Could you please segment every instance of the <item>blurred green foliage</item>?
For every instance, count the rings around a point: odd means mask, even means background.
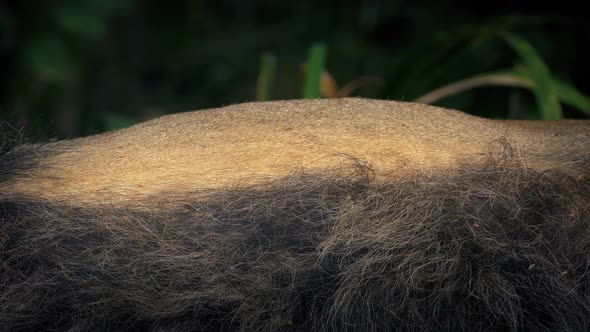
[[[475,78],[481,88],[464,90],[437,100],[435,104],[493,118],[530,118],[588,117],[590,106],[589,92],[590,24],[580,9],[564,6],[540,8],[503,2],[505,8],[492,9],[466,1],[460,1],[446,8],[439,3],[371,0],[329,2],[300,1],[296,2],[256,1],[222,1],[52,0],[0,2],[0,54],[4,67],[0,76],[0,119],[26,128],[28,134],[39,138],[80,136],[118,128],[163,114],[225,105],[242,101],[316,97],[323,68],[338,82],[350,82],[365,76],[380,78],[385,84],[363,86],[354,94],[365,97],[411,101],[453,83]],[[502,77],[490,83],[513,82],[502,87],[490,87],[486,79]]]
[[[272,92],[272,88],[274,81],[274,77],[276,69],[276,57],[268,52],[266,52],[261,55],[260,70],[258,77],[256,90],[257,92],[256,96],[256,100],[261,101],[265,101],[269,100]]]
[[[505,39],[515,50],[519,54],[523,64],[522,74],[532,82],[532,89],[535,95],[540,112],[543,119],[553,120],[563,118],[556,86],[548,67],[530,44],[524,40],[516,36],[510,34],[506,34]]]
[[[303,87],[303,98],[310,99],[319,98],[321,95],[321,76],[325,69],[326,49],[326,45],[323,43],[316,43],[310,48],[309,55],[305,68],[304,75],[305,77]]]

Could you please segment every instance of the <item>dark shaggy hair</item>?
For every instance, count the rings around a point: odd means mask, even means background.
[[[449,172],[388,181],[374,180],[370,168],[358,162],[349,169],[328,170],[311,174],[301,174],[247,188],[201,192],[176,198],[175,193],[161,193],[176,202],[190,202],[168,208],[160,206],[148,211],[118,208],[87,209],[25,197],[0,197],[0,329],[13,331],[50,330],[117,330],[192,331],[197,330],[286,331],[459,330],[588,331],[590,324],[590,158],[568,162],[545,171],[534,170],[506,154],[480,165],[468,165]],[[0,166],[15,166],[9,150],[4,150]],[[0,174],[12,174],[11,169],[2,169]]]

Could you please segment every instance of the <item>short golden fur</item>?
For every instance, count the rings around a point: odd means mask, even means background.
[[[69,200],[74,204],[117,203],[140,200],[163,191],[193,191],[198,188],[215,188],[246,185],[285,176],[296,170],[307,171],[334,167],[350,156],[371,164],[378,176],[402,177],[409,173],[433,172],[455,167],[459,164],[484,159],[491,144],[502,139],[507,141],[523,161],[536,168],[551,167],[551,160],[561,160],[590,150],[590,121],[502,121],[479,118],[461,112],[412,103],[345,98],[344,99],[284,101],[239,104],[223,108],[170,115],[136,125],[130,128],[94,136],[48,144],[40,148],[51,151],[40,162],[39,167],[17,181],[0,184],[0,189],[6,194],[23,194],[53,200]]]

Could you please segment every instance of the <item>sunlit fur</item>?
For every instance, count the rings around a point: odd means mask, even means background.
[[[0,193],[0,329],[10,331],[54,330],[251,331],[455,331],[459,330],[586,331],[590,329],[590,152],[583,150],[553,157],[547,167],[532,167],[510,141],[492,141],[477,162],[459,161],[456,166],[429,172],[419,170],[400,176],[377,176],[372,162],[348,156],[340,164],[308,171],[294,167],[289,174],[239,186],[162,191],[136,204],[78,204],[75,199],[59,201],[27,194]],[[0,158],[0,184],[12,182],[39,167],[37,162],[53,152],[40,146],[28,145],[3,149]]]

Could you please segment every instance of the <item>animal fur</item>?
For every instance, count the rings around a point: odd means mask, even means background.
[[[584,121],[539,123],[490,121],[422,105],[351,99],[243,104],[224,109],[166,117],[124,130],[88,138],[37,145],[9,146],[0,154],[0,329],[8,331],[54,330],[251,331],[388,331],[441,330],[584,331],[590,329],[590,124]]]

